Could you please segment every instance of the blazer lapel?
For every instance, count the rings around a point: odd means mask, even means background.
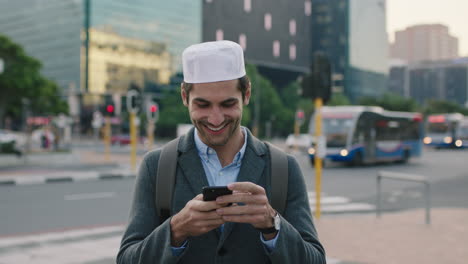
[[[181,139],[178,150],[182,153],[179,157],[179,164],[188,183],[189,183],[192,190],[194,194],[200,194],[202,190],[202,187],[209,185],[206,176],[204,169],[199,156],[197,148],[195,147],[194,138],[193,128]]]

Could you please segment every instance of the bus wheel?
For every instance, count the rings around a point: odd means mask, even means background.
[[[407,150],[405,150],[403,154],[402,161],[401,159],[402,163],[407,163],[410,157],[409,151]]]
[[[363,165],[363,159],[362,154],[361,152],[357,152],[354,157],[351,163],[352,166],[359,166]]]

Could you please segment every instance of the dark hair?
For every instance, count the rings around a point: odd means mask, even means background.
[[[245,94],[248,88],[248,87],[250,80],[248,76],[246,75],[242,76],[244,77],[238,78],[238,89],[241,91],[242,95],[242,99],[244,102],[245,98]],[[182,82],[182,87],[187,95],[187,104],[189,99],[189,94],[190,92],[193,87],[193,83],[188,83]]]

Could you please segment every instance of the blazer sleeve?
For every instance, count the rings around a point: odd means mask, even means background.
[[[180,257],[173,256],[171,248],[171,244],[170,218],[160,224],[158,212],[155,208],[155,176],[160,153],[160,150],[149,153],[145,156],[141,164],[137,175],[128,225],[122,239],[119,251],[117,257],[117,264],[140,263],[176,263]]]
[[[287,202],[284,214],[281,217],[281,227],[279,236],[274,249],[271,253],[267,253],[273,263],[301,263],[326,264],[325,251],[318,239],[318,235],[314,226],[306,187],[300,167],[294,157],[288,155],[288,169],[289,173]]]

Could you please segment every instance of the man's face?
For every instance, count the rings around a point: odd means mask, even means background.
[[[191,120],[198,131],[201,139],[204,143],[211,147],[222,146],[226,145],[234,136],[240,135],[240,122],[242,118],[242,106],[248,104],[250,96],[250,86],[245,95],[245,100],[242,102],[242,95],[238,87],[238,80],[230,80],[218,82],[194,84],[189,94],[186,94],[183,88],[181,93],[184,104],[188,107]]]

